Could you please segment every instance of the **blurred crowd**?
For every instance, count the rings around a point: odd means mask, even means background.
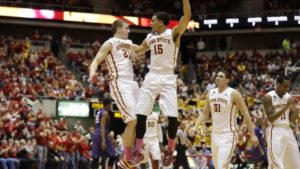
[[[129,0],[125,1],[115,1],[115,3],[121,7],[122,7],[123,11],[129,11],[135,15],[144,15],[149,16],[153,14],[153,12],[160,11],[164,11],[169,13],[174,16],[181,16],[182,10],[182,0],[163,0],[161,1],[155,0],[149,1],[151,0]],[[203,16],[208,13],[221,13],[226,12],[229,6],[230,1],[226,0],[190,0],[191,5],[194,17],[195,16],[199,16],[199,15]]]
[[[52,9],[62,10],[60,9],[69,10],[85,10],[92,11],[93,7],[90,2],[89,0],[6,0],[3,2],[1,2],[1,4],[10,5],[12,5],[13,2],[15,6],[26,6],[27,3],[30,6],[45,8]]]
[[[264,0],[264,10],[269,11],[282,11],[286,10],[299,9],[300,5],[299,1],[283,0]]]

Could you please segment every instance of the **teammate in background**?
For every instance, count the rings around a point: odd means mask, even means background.
[[[300,169],[300,157],[298,148],[296,140],[292,130],[290,127],[290,123],[296,121],[299,113],[296,107],[292,97],[288,92],[291,83],[290,79],[286,76],[279,76],[277,80],[276,88],[265,95],[263,101],[264,108],[269,122],[269,125],[267,129],[268,157],[269,169]]]
[[[136,153],[132,153],[131,150],[133,143],[136,124],[136,113],[135,115],[136,100],[139,93],[139,87],[137,83],[133,80],[134,76],[132,62],[130,59],[130,49],[132,42],[131,40],[128,40],[129,28],[127,24],[120,20],[113,21],[112,27],[114,36],[106,41],[102,46],[90,66],[90,75],[89,80],[91,80],[95,75],[98,66],[104,59],[106,62],[112,79],[110,83],[110,92],[112,97],[115,101],[122,115],[122,119],[126,124],[125,130],[123,135],[124,155],[121,161],[123,166],[129,168],[135,165],[142,160],[142,155]],[[138,156],[132,156],[136,154]],[[138,157],[140,158],[133,158]]]
[[[153,112],[147,117],[146,126],[147,124],[146,132],[144,138],[144,144],[143,148],[144,160],[140,163],[142,163],[141,166],[142,169],[146,169],[146,168],[145,164],[148,163],[149,159],[149,154],[150,156],[152,169],[159,169],[159,161],[161,160],[160,143],[162,143],[162,130],[160,124],[158,123],[159,119],[159,112]]]
[[[111,101],[109,100],[104,100],[103,103],[103,109],[99,110],[97,113],[95,120],[96,128],[95,132],[93,136],[92,153],[92,158],[93,158],[91,166],[92,169],[98,169],[99,167],[98,163],[99,157],[103,158],[101,160],[101,168],[105,169],[106,167],[106,158],[109,158],[108,167],[110,169],[112,169],[114,162],[114,158],[116,153],[112,141],[109,136],[109,131],[110,115],[109,115],[111,111]]]
[[[174,74],[174,70],[176,66],[178,50],[179,50],[181,35],[185,32],[191,17],[191,9],[189,0],[183,0],[183,11],[184,15],[173,29],[168,29],[169,19],[169,15],[163,12],[159,12],[154,14],[151,21],[152,33],[148,34],[146,38],[139,47],[133,45],[131,49],[137,53],[142,53],[150,49],[151,53],[151,61],[149,67],[150,71],[145,78],[141,88],[136,110],[137,114],[136,146],[136,150],[139,152],[142,150],[143,138],[146,131],[146,122],[147,116],[151,113],[155,99],[159,94],[160,96],[159,100],[162,111],[168,118],[169,123],[168,128],[168,133],[169,137],[168,142],[168,147],[163,156],[162,163],[165,166],[169,166],[172,161],[172,156],[175,146],[175,139],[177,131],[177,119],[178,113],[177,96],[176,85],[177,75]]]
[[[224,70],[220,70],[217,74],[216,79],[217,88],[211,89],[208,93],[205,106],[203,112],[199,116],[197,120],[193,129],[195,131],[197,126],[207,121],[211,112],[212,120],[212,135],[211,146],[213,162],[216,169],[228,169],[230,165],[232,155],[234,151],[237,141],[238,134],[237,129],[236,117],[235,116],[238,110],[241,112],[247,125],[248,132],[250,133],[250,137],[252,142],[256,147],[258,144],[258,140],[254,132],[254,125],[251,120],[249,113],[243,98],[240,93],[236,90],[232,88],[228,87],[229,79],[228,72]]]

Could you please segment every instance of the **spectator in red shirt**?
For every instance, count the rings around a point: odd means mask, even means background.
[[[35,129],[35,134],[37,142],[37,149],[38,165],[38,169],[45,169],[45,165],[47,160],[47,155],[48,151],[47,146],[48,142],[46,129],[46,125],[44,121],[41,121],[39,127]]]

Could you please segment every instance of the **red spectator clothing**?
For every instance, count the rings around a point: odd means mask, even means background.
[[[48,136],[49,143],[50,141],[52,144],[52,148],[58,150],[65,151],[65,146],[63,144],[63,140],[59,136],[55,134],[52,134]]]
[[[12,145],[8,153],[9,155],[9,157],[16,158],[17,158],[17,155],[22,148],[23,147],[17,146],[14,145],[13,147]]]
[[[0,139],[2,139],[6,134],[5,130],[2,125],[0,128]]]
[[[2,158],[9,158],[9,151],[7,151],[3,153],[1,155]],[[2,151],[8,148],[10,146],[6,145],[8,146],[0,146],[0,150]]]
[[[42,132],[44,132],[42,128],[38,127],[40,128],[35,129],[35,135],[38,146],[39,145],[47,146],[48,142],[47,135],[44,133]]]
[[[64,144],[66,148],[66,152],[68,152],[70,154],[75,151],[76,147],[76,144],[71,140],[73,139],[67,138],[69,139],[65,140],[63,144]]]
[[[80,154],[84,154],[85,151],[89,151],[90,149],[90,148],[89,144],[87,140],[85,140],[77,144],[77,146],[76,146],[78,151],[79,151]]]
[[[23,129],[25,128],[25,124],[23,124],[25,123],[21,124],[20,123],[20,121],[15,122],[18,123],[19,123],[19,124],[16,124],[16,129],[15,127],[16,132],[15,136],[17,139],[21,139],[25,137],[25,135],[23,133]]]
[[[49,58],[51,59],[48,59],[48,69],[54,70],[54,69],[56,65],[56,63],[54,59],[53,58]]]
[[[4,129],[6,134],[12,134],[14,128],[14,124],[9,120],[11,119],[6,119],[8,120],[3,121],[3,127]]]
[[[77,149],[81,155],[90,160],[92,159],[90,148],[88,141],[86,139],[80,143],[77,144]]]
[[[64,120],[60,120],[58,124],[57,129],[62,130],[67,130],[67,122],[64,118]]]

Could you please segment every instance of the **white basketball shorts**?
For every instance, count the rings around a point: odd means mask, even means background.
[[[236,132],[232,132],[216,133],[212,132],[212,141],[211,146],[213,163],[215,167],[215,169],[229,169],[231,161],[231,159],[235,149],[238,137],[238,135]]]
[[[138,100],[136,110],[137,114],[140,114],[148,116],[152,111],[153,109],[154,102],[157,96],[159,96],[159,102],[160,108],[165,116],[173,117],[177,117],[178,115],[177,90],[176,82],[177,78],[177,75],[161,72],[162,73],[156,72],[157,73],[149,72],[146,76],[140,90],[140,94]]]
[[[136,117],[135,109],[137,100],[139,93],[139,87],[136,81],[124,79],[120,79],[116,80],[112,80],[110,83],[110,92],[112,97],[115,101],[122,116],[123,121],[126,123],[137,118]]]
[[[161,154],[160,150],[159,141],[158,137],[149,138],[145,137],[144,138],[143,140],[144,144],[142,152],[144,156],[144,158],[142,162],[140,163],[148,163],[146,162],[150,161],[150,155],[153,160],[161,160]]]
[[[294,135],[292,129],[288,126],[283,127],[283,126],[271,126],[267,128],[267,140],[268,146],[267,153],[268,155],[269,169],[300,169],[300,156],[298,146]]]

